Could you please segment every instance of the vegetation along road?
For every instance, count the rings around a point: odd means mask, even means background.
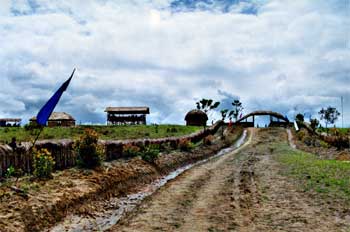
[[[170,182],[148,198],[135,210],[109,230],[112,231],[250,231],[350,231],[350,198],[349,187],[350,163],[345,163],[319,160],[311,155],[292,148],[288,145],[287,133],[285,129],[278,128],[270,129],[250,129],[247,142],[240,149],[197,166],[189,170]]]

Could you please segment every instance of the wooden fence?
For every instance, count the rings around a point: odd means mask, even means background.
[[[219,121],[212,126],[198,132],[193,133],[189,135],[178,137],[171,137],[156,139],[117,140],[102,140],[98,142],[104,147],[105,156],[107,161],[118,159],[124,157],[123,151],[123,147],[129,144],[141,147],[156,144],[162,146],[168,146],[176,148],[179,142],[183,139],[187,139],[194,143],[198,142],[208,135],[216,133],[222,124],[222,121]],[[0,176],[4,176],[7,169],[11,166],[17,169],[21,168],[24,173],[33,173],[33,160],[32,155],[28,152],[31,146],[31,143],[23,143],[14,151],[9,145],[0,145]],[[55,161],[55,170],[61,170],[72,167],[76,165],[77,155],[73,147],[74,145],[74,141],[69,139],[65,139],[61,140],[46,140],[38,141],[35,147],[38,149],[45,148],[50,151]]]

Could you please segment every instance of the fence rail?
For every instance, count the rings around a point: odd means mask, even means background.
[[[102,140],[98,143],[103,146],[105,155],[107,161],[118,159],[124,157],[123,150],[123,146],[130,144],[141,147],[154,144],[161,145],[168,145],[176,148],[181,139],[187,139],[194,143],[198,142],[208,135],[216,133],[219,128],[222,124],[222,121],[218,121],[213,125],[204,130],[180,137],[171,137],[155,139],[116,140]],[[9,146],[5,144],[0,146],[0,176],[4,176],[8,167],[12,166],[17,169],[21,168],[24,173],[33,173],[33,156],[28,152],[32,143],[26,142],[20,145],[19,147],[14,150]],[[55,161],[55,170],[61,170],[72,167],[76,165],[77,155],[74,149],[74,141],[69,139],[63,139],[61,140],[44,140],[38,141],[35,147],[38,149],[45,148],[50,151]]]

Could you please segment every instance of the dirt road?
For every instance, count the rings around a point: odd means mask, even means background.
[[[280,140],[288,142],[286,130],[280,129],[258,130],[251,129],[247,143],[236,151],[210,161],[202,165],[194,167],[166,185],[146,200],[133,212],[113,227],[110,231],[241,231],[346,231],[350,231],[343,219],[338,218],[336,210],[332,210],[297,190],[296,185],[286,177],[280,174],[281,166],[273,158],[273,149],[268,145],[275,140]]]

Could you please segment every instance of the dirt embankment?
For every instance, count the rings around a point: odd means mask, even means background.
[[[314,154],[323,159],[333,159],[350,161],[350,153],[349,149],[340,149],[333,146],[324,141],[319,137],[316,135],[311,135],[306,129],[302,129],[298,132],[294,131],[296,130],[291,130],[292,139],[291,137],[291,139],[293,144],[295,144],[296,148],[303,151]]]
[[[17,183],[20,188],[25,189],[28,194],[28,198],[25,198],[13,192],[6,187],[0,187],[0,231],[39,231],[50,227],[64,218],[67,214],[75,211],[84,214],[88,214],[93,208],[85,207],[85,203],[97,200],[107,199],[113,196],[123,196],[131,192],[135,192],[144,184],[149,183],[180,166],[210,157],[226,145],[220,140],[216,140],[215,144],[208,146],[201,146],[195,149],[191,152],[173,152],[169,154],[161,154],[154,164],[147,163],[139,158],[134,158],[130,160],[119,160],[106,163],[97,170],[82,170],[74,168],[55,173],[53,179],[43,182],[36,182],[28,178],[24,178]],[[239,129],[229,136],[232,141],[238,139],[243,130]]]
[[[108,231],[185,231],[241,231],[246,232],[261,231],[272,232],[293,231],[297,232],[310,231],[326,232],[331,231],[348,231],[350,224],[347,217],[345,217],[341,207],[333,206],[331,201],[328,205],[323,199],[299,191],[297,184],[288,177],[281,174],[282,166],[273,158],[278,155],[271,144],[277,143],[287,143],[287,134],[284,129],[267,129],[251,130],[251,142],[238,150],[193,168],[184,173],[174,180],[170,182],[143,202],[136,210]]]

